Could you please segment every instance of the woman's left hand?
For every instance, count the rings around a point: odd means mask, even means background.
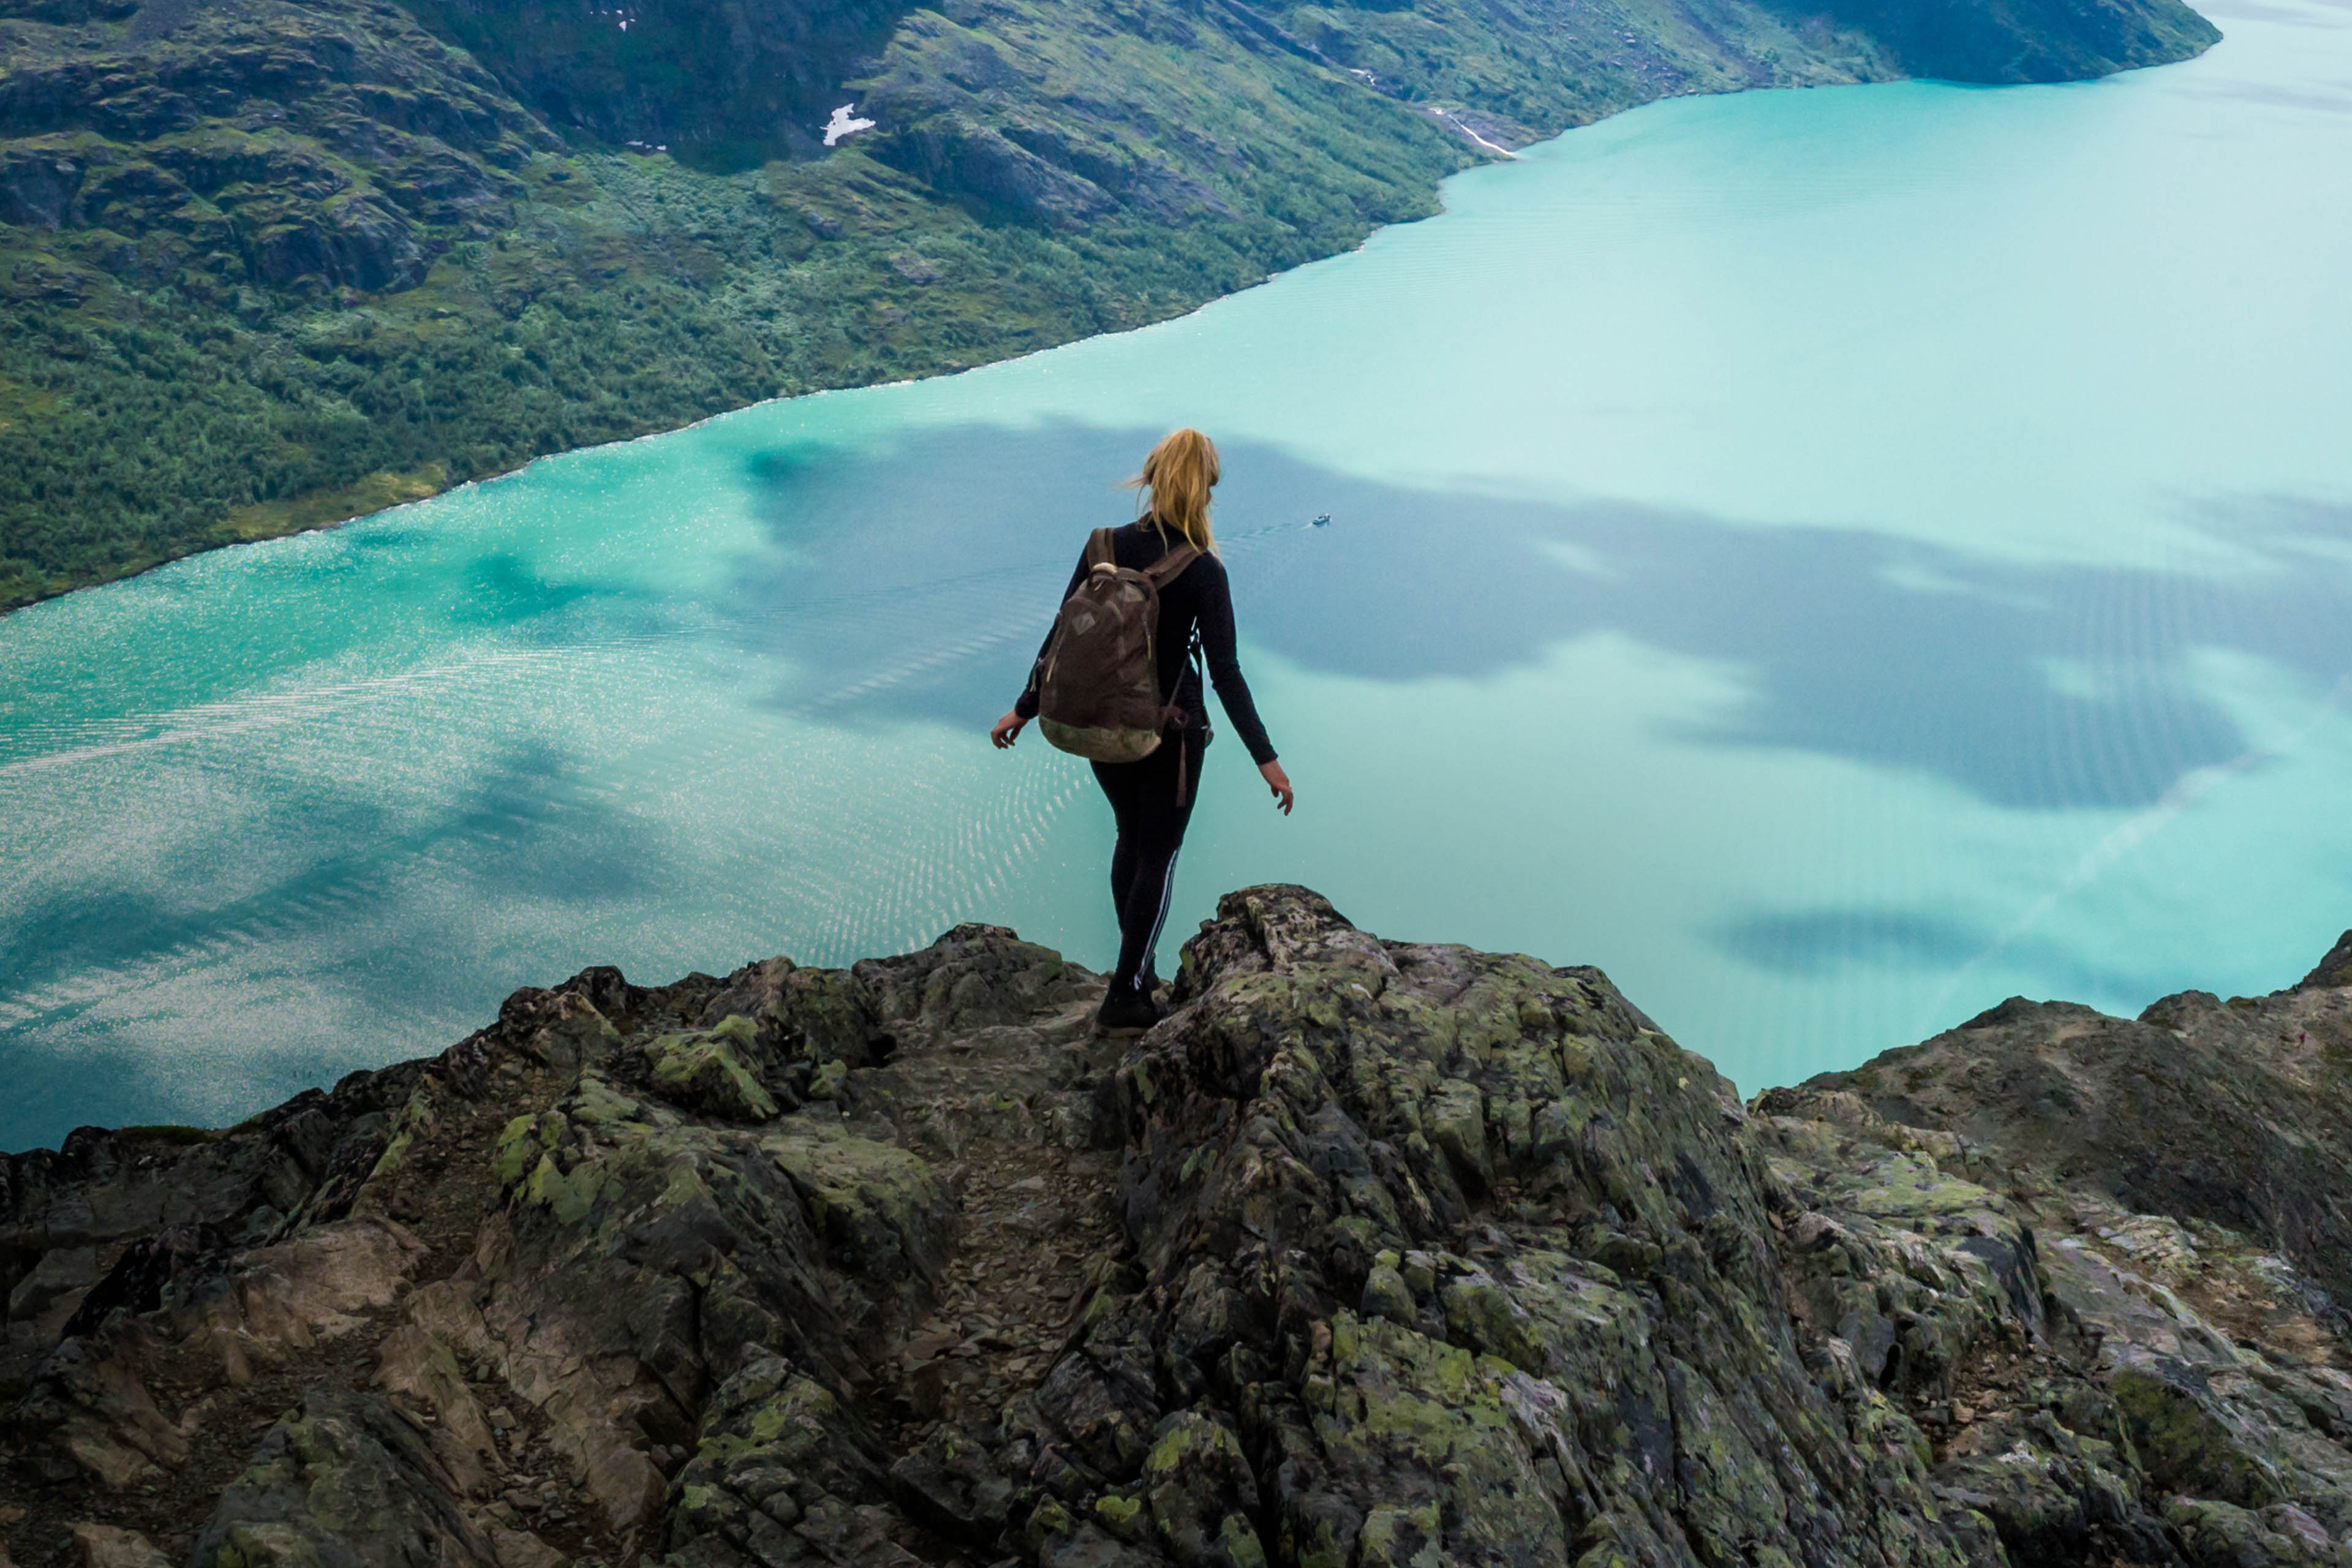
[[[993,745],[1001,750],[1013,747],[1018,734],[1028,721],[1016,712],[1009,710],[992,727],[991,737]]]
[[[1260,765],[1259,770],[1277,801],[1280,811],[1286,816],[1291,813],[1295,801],[1295,791],[1285,771],[1278,761],[1271,760]]]

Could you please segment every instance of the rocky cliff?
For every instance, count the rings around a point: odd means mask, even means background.
[[[435,1058],[358,1075],[227,1131],[96,1130],[0,1164],[0,1276],[8,1301],[0,1530],[16,1563],[837,1565],[1038,1563],[1039,1568],[1434,1568],[1438,1564],[2352,1564],[2352,1387],[2342,1315],[2352,1047],[2352,946],[2289,994],[2223,1004],[2192,992],[2127,1023],[2061,1004],[2011,1003],[1923,1046],[1744,1104],[1706,1061],[1676,1047],[1597,971],[1373,937],[1302,889],[1234,893],[1186,949],[1165,1023],[1127,1042],[1091,1032],[1099,979],[999,928],[962,926],[919,953],[821,972],[780,960],[646,990],[605,969],[509,999],[496,1023]]]

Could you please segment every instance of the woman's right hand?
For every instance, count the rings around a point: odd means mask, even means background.
[[[1009,710],[997,721],[991,732],[992,743],[1000,750],[1013,747],[1018,734],[1028,721],[1015,710]]]

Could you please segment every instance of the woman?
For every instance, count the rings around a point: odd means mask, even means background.
[[[1160,587],[1155,646],[1160,693],[1183,717],[1150,754],[1132,763],[1090,764],[1116,815],[1118,835],[1111,865],[1111,886],[1121,934],[1119,955],[1098,1018],[1105,1028],[1140,1028],[1156,1022],[1154,951],[1169,905],[1175,862],[1196,795],[1202,758],[1210,736],[1198,675],[1187,661],[1195,632],[1220,700],[1285,815],[1294,807],[1295,793],[1261,724],[1236,658],[1234,620],[1226,574],[1215,552],[1209,516],[1211,491],[1220,478],[1217,453],[1206,436],[1189,428],[1173,432],[1154,447],[1132,486],[1144,491],[1143,515],[1111,534],[1117,565],[1140,572],[1181,541],[1198,550],[1197,559]],[[1038,710],[1037,668],[1034,664],[1029,685],[991,731],[995,746],[1008,748]],[[1076,592],[1089,570],[1083,556],[1065,596]]]

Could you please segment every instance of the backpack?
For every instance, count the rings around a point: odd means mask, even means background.
[[[1087,573],[1062,605],[1040,661],[1037,683],[1040,731],[1050,745],[1102,763],[1138,761],[1156,751],[1166,729],[1184,717],[1160,691],[1156,653],[1160,590],[1192,563],[1201,552],[1188,542],[1169,550],[1152,565],[1138,572],[1116,564],[1110,529],[1097,529],[1091,534],[1084,558]]]

